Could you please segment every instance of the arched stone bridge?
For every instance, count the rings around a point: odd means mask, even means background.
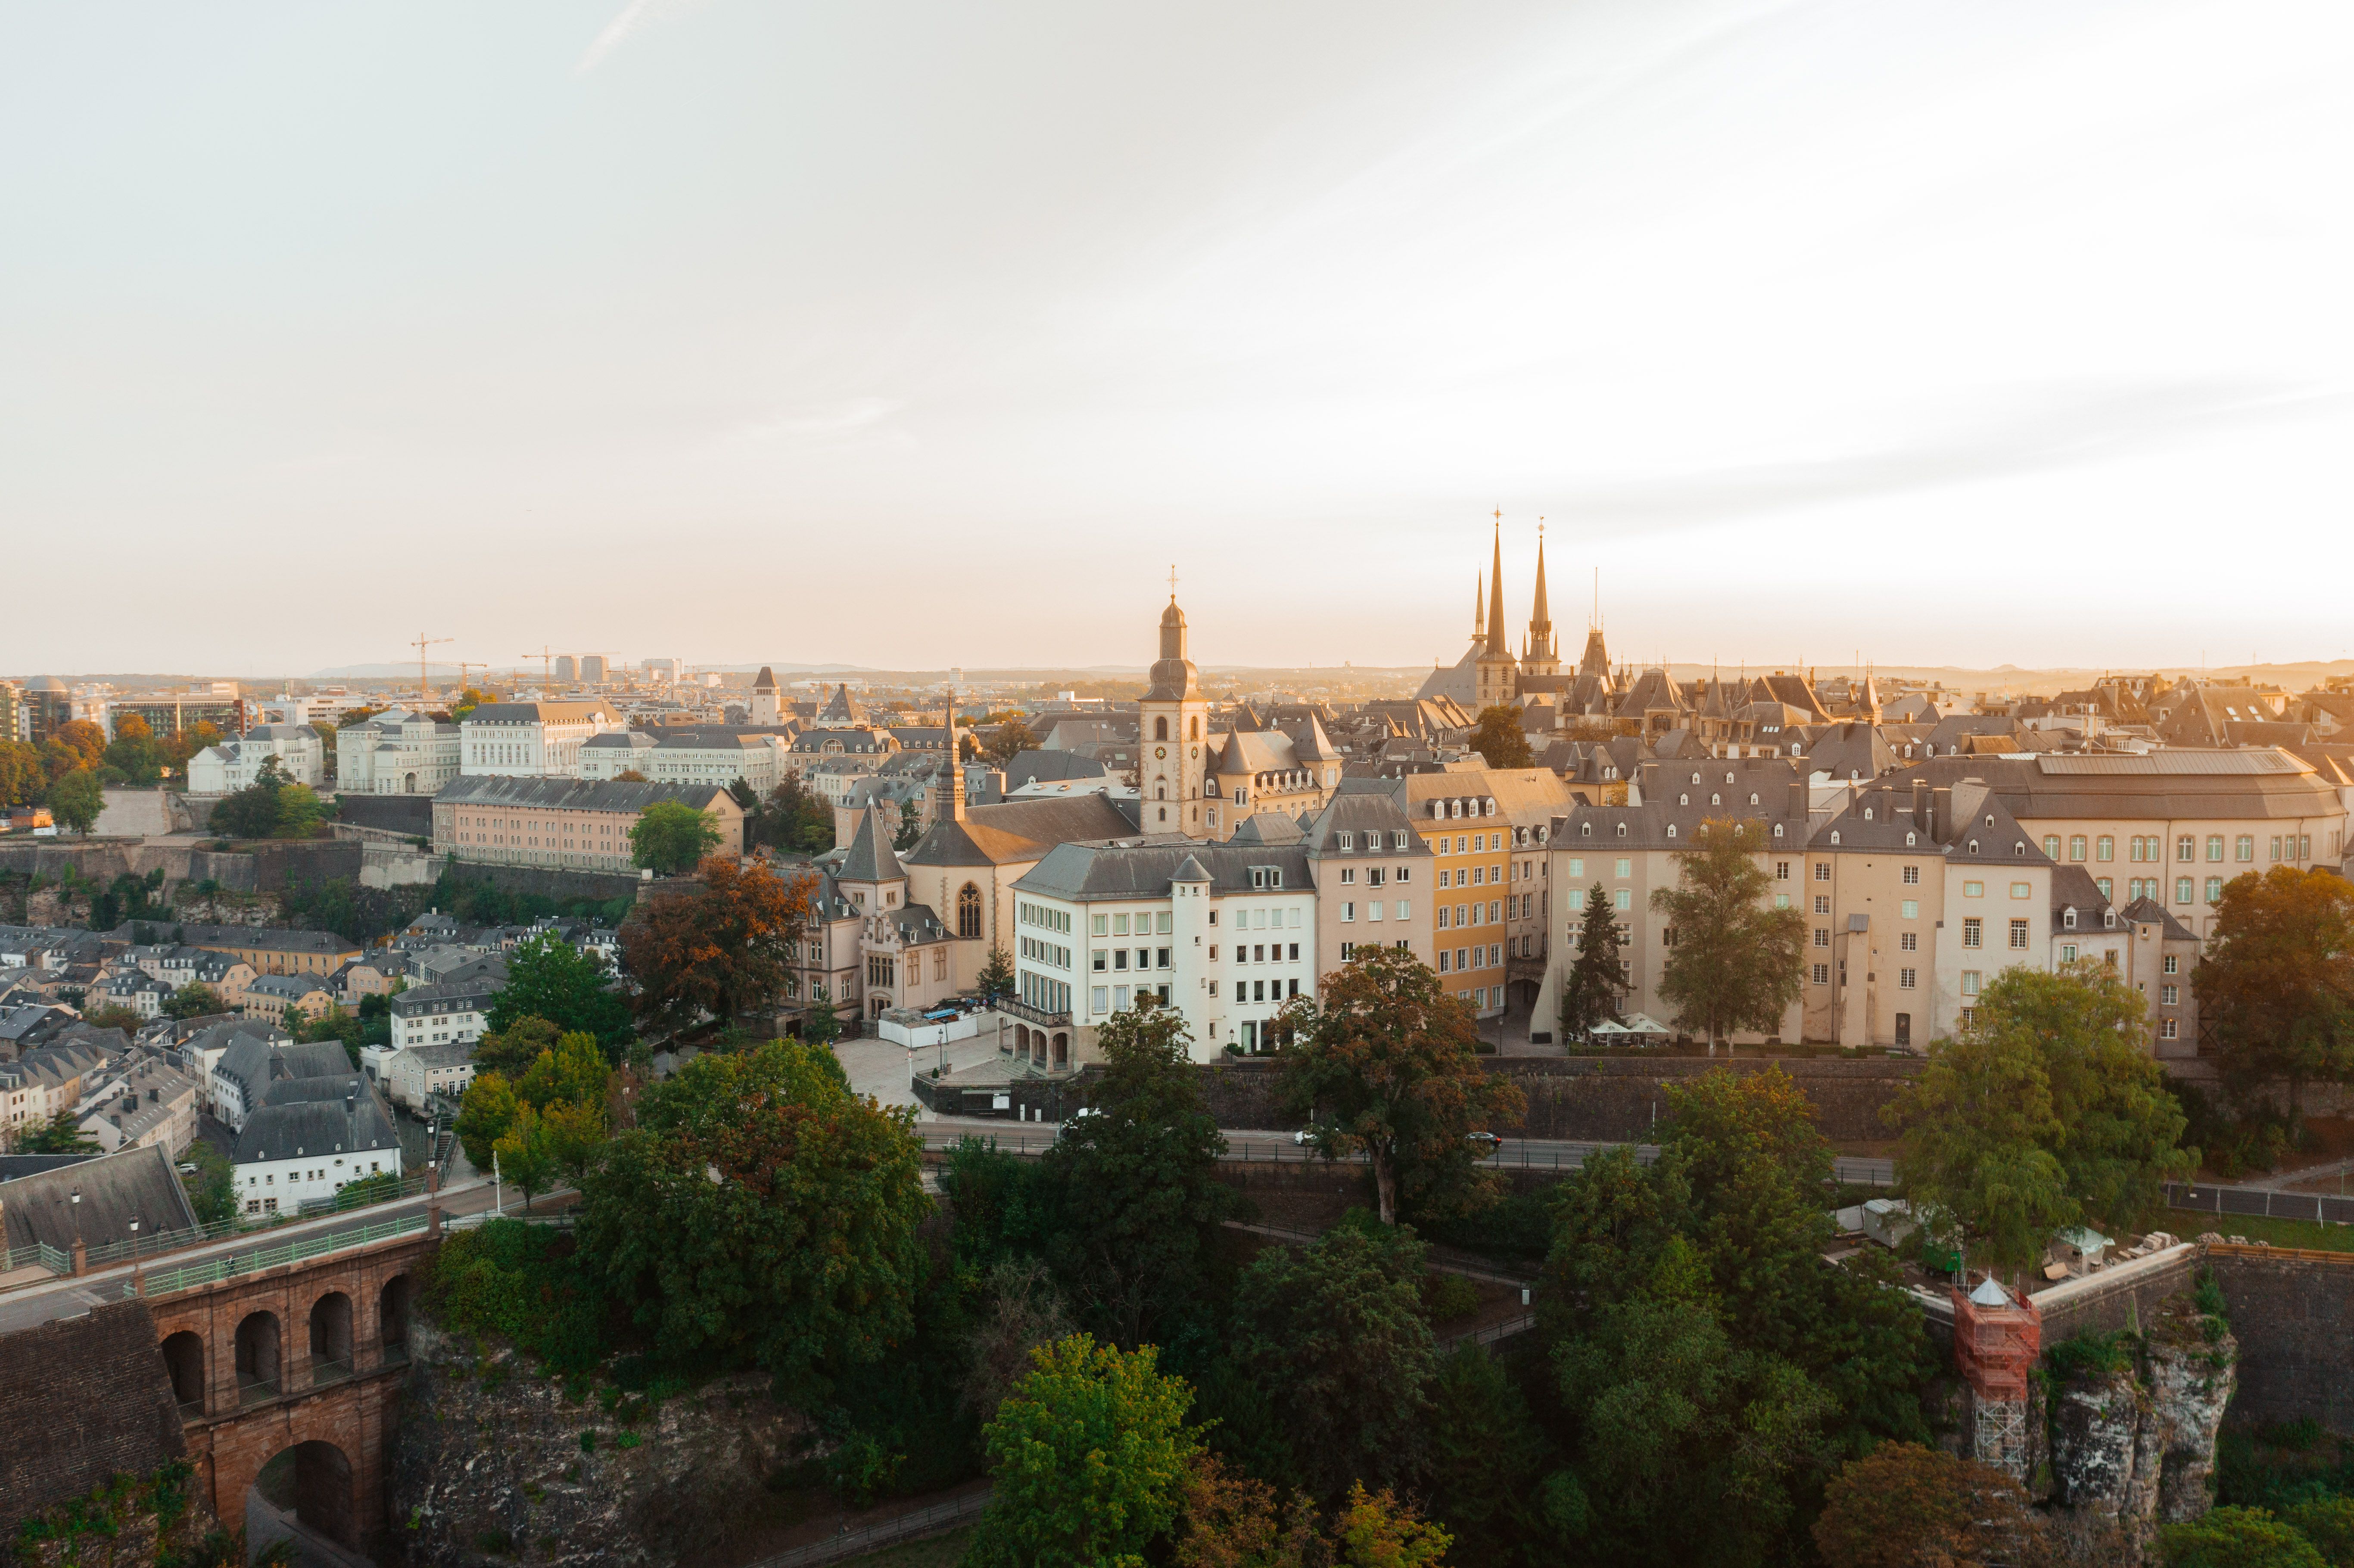
[[[290,1448],[295,1451],[297,1515],[304,1524],[353,1549],[386,1524],[385,1456],[398,1416],[411,1308],[425,1261],[440,1242],[430,1228],[378,1243],[203,1284],[147,1293],[160,1349],[179,1407],[190,1461],[221,1523],[233,1531],[244,1524],[246,1494],[264,1466]],[[171,1285],[176,1277],[159,1276],[150,1285]]]

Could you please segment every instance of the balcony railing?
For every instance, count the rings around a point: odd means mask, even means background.
[[[1050,1026],[1069,1026],[1073,1021],[1070,1012],[1052,1012],[1008,996],[998,1002],[998,1010],[1033,1023]]]

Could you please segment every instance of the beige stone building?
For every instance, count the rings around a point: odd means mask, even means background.
[[[1549,851],[1554,821],[1578,800],[1566,780],[1546,768],[1490,769],[1474,763],[1380,782],[1432,851],[1433,957],[1446,985],[1486,1020],[1503,1017],[1515,1003],[1522,1015],[1534,1014],[1546,968],[1553,874]],[[1535,1014],[1539,1030],[1548,1027],[1543,1014]]]
[[[678,800],[703,811],[718,832],[717,853],[737,853],[742,848],[744,810],[726,789],[712,785],[673,785],[648,782],[589,782],[572,779],[476,775],[456,779],[434,798],[434,853],[465,862],[633,874],[630,832],[646,808],[659,801]]]

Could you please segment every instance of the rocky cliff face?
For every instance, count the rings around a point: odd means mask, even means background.
[[[2233,1388],[2236,1344],[2221,1319],[2202,1314],[2190,1297],[2168,1300],[2157,1323],[2140,1336],[2124,1335],[2107,1341],[2105,1356],[2054,1354],[2049,1409],[2049,1470],[2053,1534],[2074,1560],[2142,1563],[2159,1524],[2197,1518],[2213,1504],[2216,1436]]]
[[[811,1434],[805,1417],[769,1397],[766,1377],[726,1379],[655,1404],[606,1391],[577,1402],[510,1348],[489,1351],[479,1362],[472,1350],[420,1320],[410,1329],[413,1369],[390,1458],[388,1510],[410,1565],[610,1564],[623,1568],[663,1568],[722,1543],[747,1497],[758,1497],[769,1478],[801,1457]]]

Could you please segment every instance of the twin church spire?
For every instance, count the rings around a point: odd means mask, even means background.
[[[1532,612],[1517,660],[1512,650],[1505,617],[1500,541],[1500,515],[1499,512],[1494,532],[1490,569],[1482,577],[1475,592],[1474,645],[1483,662],[1529,664],[1536,673],[1550,673],[1558,665],[1558,653],[1549,608],[1543,526],[1540,521]]]

